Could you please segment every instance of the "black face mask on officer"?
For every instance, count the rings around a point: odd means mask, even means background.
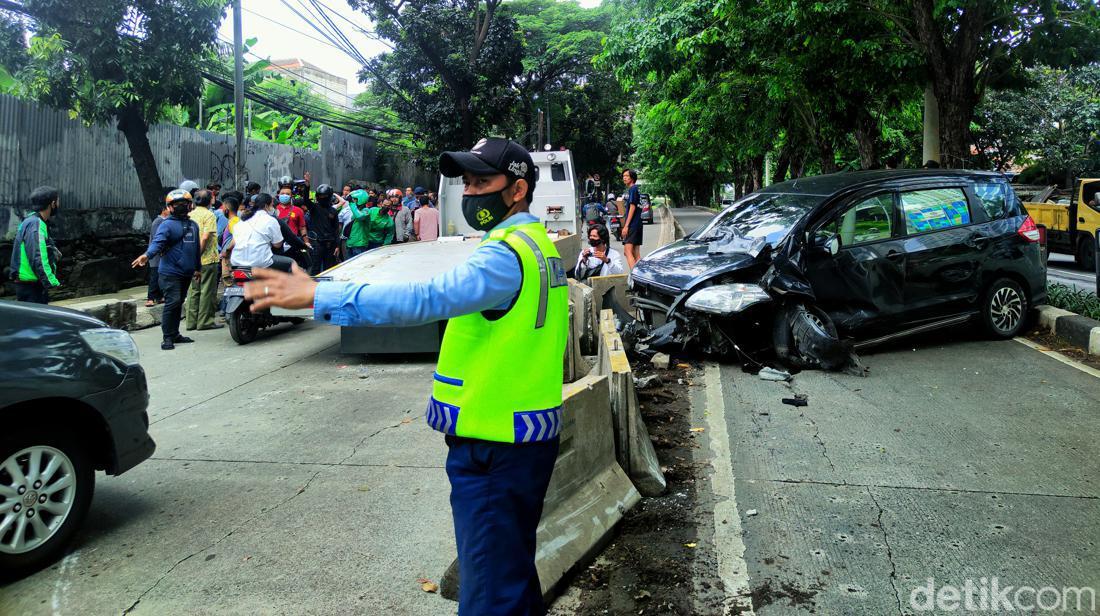
[[[496,192],[476,195],[463,195],[462,204],[463,215],[470,226],[478,230],[485,231],[491,229],[505,219],[514,204],[509,204],[504,201],[504,193],[514,188],[514,180],[504,188]]]

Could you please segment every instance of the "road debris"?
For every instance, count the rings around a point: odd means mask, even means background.
[[[437,593],[439,589],[438,585],[428,579],[424,578],[419,578],[416,580],[419,585],[420,583],[421,590],[427,593]]]
[[[792,398],[783,398],[781,403],[788,405],[798,407],[803,407],[808,406],[808,396],[805,394],[797,394]]]
[[[654,374],[642,378],[634,377],[635,389],[645,389],[654,386],[659,386],[663,384],[663,382],[659,374]]]
[[[759,378],[766,381],[773,381],[786,382],[791,380],[792,376],[789,372],[765,366],[758,373]]]
[[[656,353],[650,361],[652,365],[658,369],[668,369],[671,361],[670,355],[663,353]]]

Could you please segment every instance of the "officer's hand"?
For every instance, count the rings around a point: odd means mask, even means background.
[[[131,264],[132,268],[144,267],[148,261],[148,257],[144,254],[134,260]]]
[[[317,283],[295,263],[290,274],[271,269],[257,268],[252,270],[253,280],[245,285],[245,298],[253,301],[252,312],[260,311],[275,307],[290,309],[305,309],[313,305]]]

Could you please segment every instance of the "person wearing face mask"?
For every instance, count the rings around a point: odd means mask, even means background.
[[[55,216],[59,206],[59,194],[56,188],[42,185],[31,192],[30,199],[34,212],[25,218],[19,226],[13,245],[10,266],[16,292],[16,301],[44,304],[49,302],[49,290],[61,286],[57,276],[57,265],[59,254],[48,234],[48,221]]]
[[[277,218],[286,223],[292,233],[300,238],[308,250],[312,250],[312,246],[308,236],[308,229],[304,212],[302,208],[294,204],[293,190],[291,186],[281,186],[276,197],[277,202],[276,206]]]
[[[165,201],[171,210],[171,215],[160,224],[146,251],[132,262],[132,268],[143,267],[155,256],[161,257],[158,269],[159,283],[165,298],[161,327],[163,339],[161,346],[162,350],[173,350],[175,344],[194,342],[191,338],[180,335],[179,328],[184,301],[189,287],[200,270],[202,253],[199,225],[188,216],[192,205],[192,196],[189,192],[177,189],[167,194]]]
[[[568,287],[559,253],[540,220],[528,212],[537,177],[531,156],[521,144],[505,139],[484,139],[467,152],[444,152],[439,161],[443,176],[464,178],[463,215],[471,226],[487,233],[467,261],[429,281],[362,284],[346,282],[317,282],[299,269],[289,274],[265,270],[254,271],[255,281],[247,285],[245,293],[259,311],[274,306],[298,309],[313,306],[316,321],[343,326],[415,325],[448,319],[426,416],[429,426],[446,435],[448,473],[460,571],[459,614],[545,614],[535,562],[536,531],[557,453],[562,416],[562,363],[568,335]]]
[[[395,229],[394,210],[400,203],[397,197],[387,197],[381,206],[369,209],[369,224],[367,228],[367,250],[372,250],[393,243],[395,238]]]
[[[579,281],[594,276],[605,276],[625,273],[622,255],[609,246],[610,235],[607,227],[601,224],[589,226],[588,234],[589,244],[580,254],[575,269],[575,276]]]

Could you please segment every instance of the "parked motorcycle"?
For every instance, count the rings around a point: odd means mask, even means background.
[[[299,317],[282,317],[272,315],[269,310],[251,312],[253,302],[244,297],[244,285],[253,279],[250,267],[232,267],[233,284],[225,288],[224,297],[225,312],[228,328],[232,339],[237,343],[243,345],[254,341],[258,333],[262,329],[282,323],[300,324],[305,320]]]

